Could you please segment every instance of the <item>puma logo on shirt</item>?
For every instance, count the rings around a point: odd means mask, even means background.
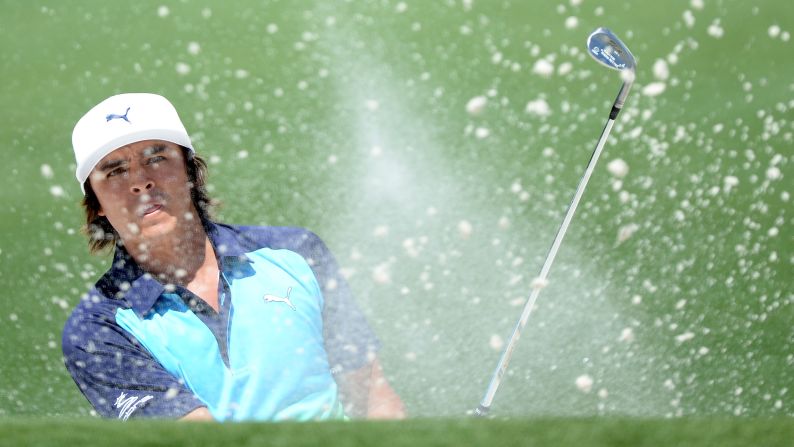
[[[264,300],[267,302],[282,302],[286,304],[295,311],[296,309],[292,303],[289,298],[291,291],[291,287],[289,287],[287,291],[286,297],[282,297],[274,295],[268,294],[264,295]]]

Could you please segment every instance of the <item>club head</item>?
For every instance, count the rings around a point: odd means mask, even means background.
[[[608,29],[601,27],[592,32],[587,40],[588,52],[597,62],[609,68],[617,70],[621,73],[623,84],[614,103],[609,117],[614,120],[624,104],[635,78],[636,63],[633,55],[617,36]]]
[[[633,55],[617,36],[608,29],[603,27],[597,29],[591,33],[587,40],[588,52],[594,59],[604,66],[621,71],[627,70],[634,72],[636,65]]]

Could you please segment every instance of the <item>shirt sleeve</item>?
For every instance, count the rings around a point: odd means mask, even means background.
[[[165,370],[138,341],[115,322],[115,307],[104,303],[107,299],[99,295],[94,291],[82,300],[69,319],[64,328],[62,343],[65,365],[80,390],[99,414],[104,417],[125,420],[131,417],[168,418],[178,418],[205,404],[177,379]]]
[[[373,359],[381,345],[360,308],[356,303],[347,282],[340,273],[337,261],[321,239],[311,232],[307,232],[307,260],[314,272],[322,291],[324,299],[323,322],[323,335],[330,365],[333,373],[348,372],[360,368]]]

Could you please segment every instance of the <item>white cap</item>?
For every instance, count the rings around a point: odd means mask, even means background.
[[[76,176],[84,193],[84,184],[93,169],[101,159],[116,149],[139,141],[156,139],[172,142],[194,151],[190,138],[173,105],[165,98],[159,95],[147,93],[126,93],[113,96],[101,102],[85,114],[77,123],[73,131],[72,140],[77,165]]]

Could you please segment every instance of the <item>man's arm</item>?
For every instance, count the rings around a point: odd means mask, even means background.
[[[179,419],[182,421],[213,421],[215,420],[208,409],[205,407],[199,407],[189,413],[181,418]]]
[[[329,364],[333,370],[339,368],[343,371],[334,376],[338,386],[341,401],[348,416],[362,418],[405,418],[403,403],[384,377],[378,358],[372,357],[381,345],[362,312],[355,303],[346,280],[340,273],[338,263],[320,238],[315,233],[305,232],[302,238],[303,242],[299,251],[309,262],[324,296],[323,321],[323,333]],[[352,369],[363,364],[359,369]]]
[[[369,396],[367,410],[367,418],[374,419],[402,419],[406,417],[404,406],[400,398],[388,382],[384,375],[377,357],[372,363],[371,370],[371,379],[369,389]]]
[[[117,321],[118,300],[107,300],[98,290],[92,290],[75,309],[64,327],[62,342],[64,363],[77,386],[98,413],[104,417],[126,420],[130,418],[176,418],[205,405],[187,386],[167,371],[135,337],[120,326]]]
[[[375,419],[401,419],[405,418],[404,406],[400,398],[390,385],[384,375],[378,359],[376,357],[372,362],[357,370],[340,374],[337,378],[341,398],[347,413],[353,417]]]

